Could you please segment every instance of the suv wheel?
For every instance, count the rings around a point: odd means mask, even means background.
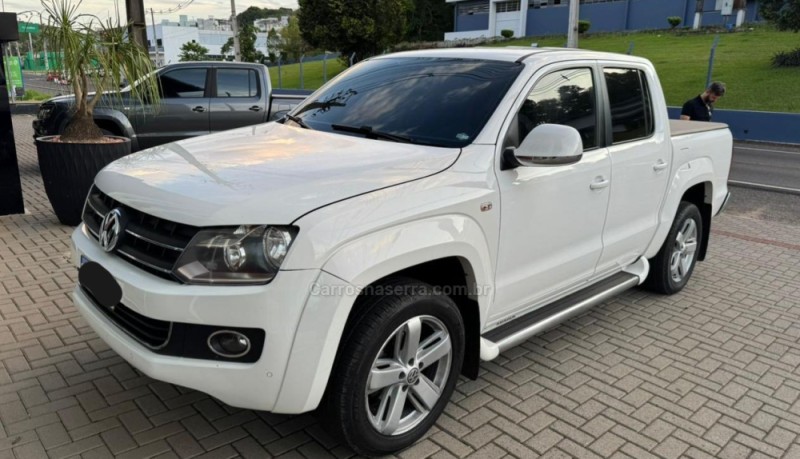
[[[449,297],[435,293],[430,285],[410,280],[400,280],[384,286],[387,294],[368,297],[358,320],[351,325],[343,338],[343,343],[332,374],[323,408],[334,433],[356,452],[367,455],[380,455],[400,450],[419,440],[435,422],[449,400],[460,373],[464,350],[464,326],[458,307]]]
[[[656,256],[650,260],[651,270],[644,284],[650,290],[667,295],[676,293],[684,288],[692,274],[697,260],[698,252],[703,235],[703,224],[701,215],[698,209],[694,204],[687,202],[681,202],[671,228],[663,245]]]

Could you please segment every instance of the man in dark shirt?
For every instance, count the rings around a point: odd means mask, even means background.
[[[682,108],[680,119],[684,120],[705,121],[710,121],[713,113],[713,103],[725,94],[726,89],[724,83],[720,82],[713,82],[702,94],[686,102]]]

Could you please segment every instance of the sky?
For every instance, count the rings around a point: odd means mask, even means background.
[[[159,24],[163,18],[177,21],[179,15],[185,14],[192,18],[207,18],[210,14],[216,18],[226,18],[230,16],[231,10],[230,0],[192,0],[194,1],[179,12],[166,15],[155,14],[155,21]],[[118,5],[122,20],[125,21],[125,0],[83,0],[80,10],[82,13],[93,14],[103,18],[115,15],[115,5]],[[237,14],[251,6],[272,8],[285,7],[297,9],[297,0],[236,0]],[[1,0],[5,12],[20,12],[30,10],[43,11],[40,0]],[[144,0],[148,23],[150,19],[150,8],[157,12],[161,10],[169,10],[180,4],[186,4],[190,0]],[[23,15],[20,20],[24,20],[26,15]],[[38,22],[38,17],[32,22]]]

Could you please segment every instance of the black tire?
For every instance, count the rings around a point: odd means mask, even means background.
[[[703,236],[703,221],[699,210],[696,205],[685,201],[680,204],[671,228],[658,254],[650,260],[650,272],[644,284],[645,288],[655,292],[670,295],[681,291],[690,279],[696,264]],[[687,253],[688,244],[684,240],[682,245],[678,238],[682,231],[695,233],[694,242],[694,249],[691,254]],[[679,257],[677,272],[674,264],[676,261],[675,257]]]
[[[456,304],[447,296],[435,293],[430,285],[408,279],[396,279],[382,286],[385,293],[367,297],[361,305],[356,319],[346,330],[321,409],[327,429],[360,455],[375,456],[395,452],[410,446],[422,437],[435,422],[448,402],[457,382],[463,360],[465,338],[463,320]],[[427,380],[413,380],[411,371],[401,373],[397,383],[368,395],[368,384],[375,364],[389,346],[397,350],[392,343],[406,342],[406,325],[418,321],[422,324],[421,329],[436,323],[445,327],[450,339],[449,367],[440,368],[446,358],[436,360],[420,368],[416,374],[426,376]],[[408,430],[388,434],[383,433],[373,423],[381,411],[380,405],[376,408],[372,401],[375,397],[380,398],[391,390],[403,391],[401,404],[411,411],[402,418],[411,421],[419,413],[416,423],[408,423]],[[423,399],[418,396],[420,381],[423,385],[438,379],[441,385],[438,397],[431,410],[419,410],[414,404]],[[384,419],[391,417],[388,401]],[[426,334],[422,332],[420,342],[424,344]],[[405,408],[401,408],[400,413],[406,413]],[[421,348],[417,356],[423,355]]]

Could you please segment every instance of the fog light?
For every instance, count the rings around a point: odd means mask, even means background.
[[[237,358],[246,355],[249,351],[251,346],[250,341],[244,334],[229,330],[220,330],[211,334],[208,339],[208,345],[212,352],[220,356],[228,358]]]

